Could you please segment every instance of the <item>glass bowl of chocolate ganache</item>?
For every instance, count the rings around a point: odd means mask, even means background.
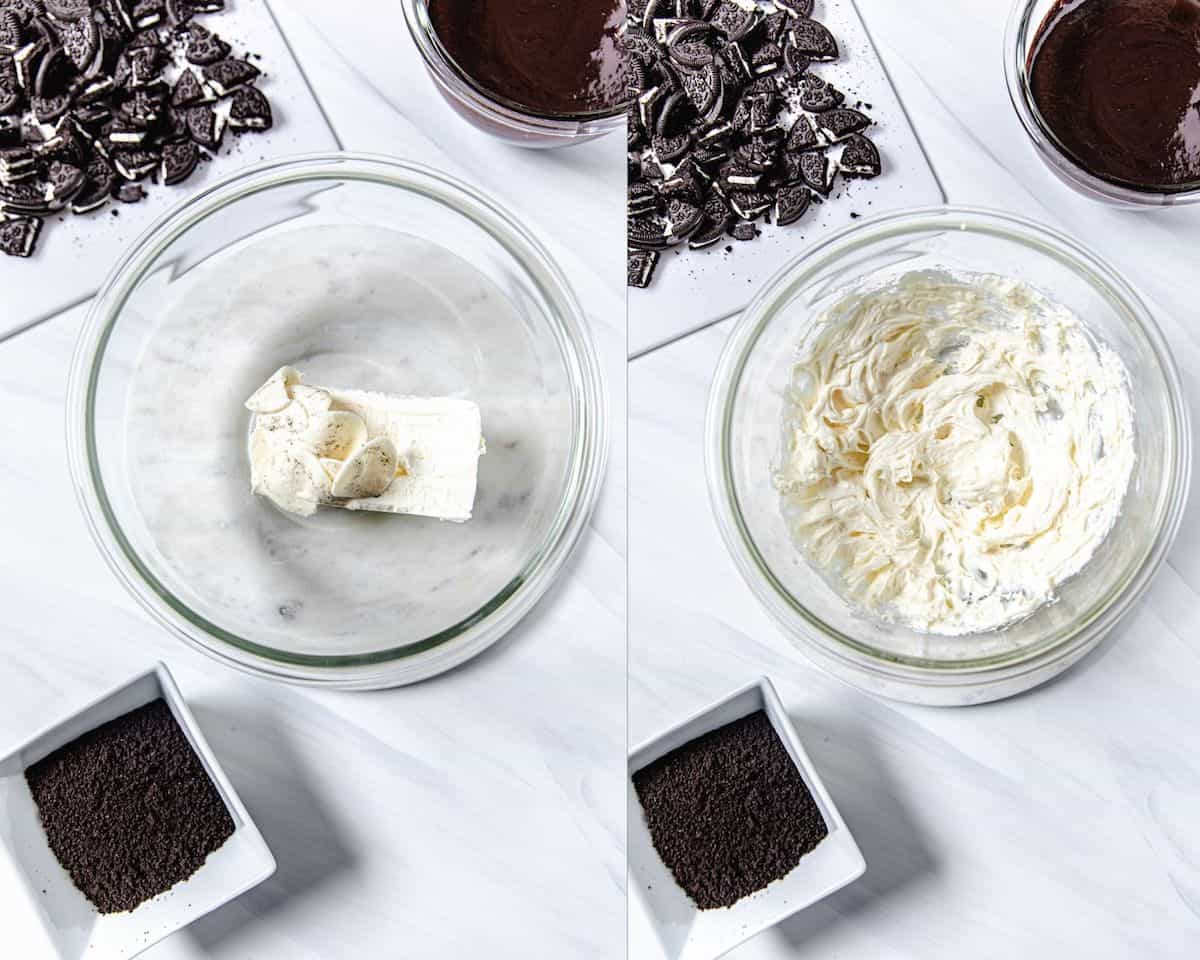
[[[524,147],[551,148],[589,140],[623,127],[628,96],[620,39],[625,12],[623,0],[402,0],[411,35],[439,92],[461,116],[478,128],[502,140]]]
[[[1005,43],[1005,66],[1010,95],[1018,116],[1045,163],[1066,182],[1085,195],[1120,205],[1155,206],[1200,201],[1200,0],[1017,0],[1009,21]]]

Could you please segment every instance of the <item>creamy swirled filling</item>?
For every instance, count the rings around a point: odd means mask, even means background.
[[[937,634],[956,635],[995,630],[1054,600],[1056,588],[1087,565],[1117,519],[1135,460],[1128,377],[1116,353],[1091,339],[1076,315],[1025,284],[994,275],[919,271],[847,296],[819,317],[800,346],[784,405],[783,448],[774,478],[789,531],[800,550],[851,602],[886,620]]]

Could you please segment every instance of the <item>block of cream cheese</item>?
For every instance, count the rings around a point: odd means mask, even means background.
[[[308,517],[321,505],[465,521],[471,518],[477,483],[478,457],[485,452],[479,407],[469,400],[447,397],[415,397],[305,384],[299,371],[285,365],[248,399],[245,406],[256,414],[249,442],[252,493],[268,497],[284,510]]]

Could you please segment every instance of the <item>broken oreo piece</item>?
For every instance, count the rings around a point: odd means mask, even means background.
[[[14,217],[10,218],[0,218],[0,252],[8,256],[26,258],[31,256],[35,249],[42,225],[42,221],[35,217]]]
[[[224,97],[253,81],[260,75],[260,71],[246,60],[226,59],[203,68],[203,75],[208,84],[219,97]]]
[[[122,182],[114,191],[114,195],[117,200],[123,203],[135,203],[139,202],[145,198],[146,192],[140,183],[132,182]]]
[[[100,37],[95,20],[90,15],[61,23],[56,28],[63,51],[78,73],[82,73],[93,64],[97,54]]]
[[[773,0],[775,6],[780,8],[790,16],[802,18],[810,18],[814,9],[814,0]]]
[[[870,139],[860,134],[854,134],[847,139],[839,161],[839,167],[845,175],[867,179],[874,178],[881,173],[881,161],[878,149]]]
[[[852,134],[861,132],[871,125],[871,119],[856,109],[842,107],[827,111],[818,115],[817,123],[823,135],[830,141],[839,141],[848,137]]]
[[[124,179],[128,181],[136,181],[141,180],[148,176],[158,168],[160,159],[158,152],[147,150],[135,150],[131,151],[123,151],[114,155],[112,163],[117,173]]]
[[[797,153],[820,148],[824,145],[808,116],[801,114],[795,121],[785,141],[785,149],[790,152]]]
[[[230,128],[236,132],[251,131],[259,132],[271,129],[273,122],[271,107],[266,97],[255,87],[245,86],[234,93],[231,104],[228,121]]]
[[[799,167],[804,183],[823,196],[827,196],[832,188],[832,171],[828,158],[824,152],[812,151],[800,155]]]
[[[660,249],[668,246],[668,238],[669,234],[665,223],[652,215],[630,218],[628,222],[628,240],[630,246],[640,249]]]
[[[210,101],[213,97],[203,86],[193,71],[185,68],[180,74],[171,95],[171,104],[177,107],[190,106]]]
[[[228,58],[231,52],[231,46],[216,35],[197,23],[190,23],[185,32],[187,40],[186,58],[190,63],[200,66],[208,66]]]
[[[92,6],[89,0],[43,0],[46,12],[59,21],[75,21],[90,17],[92,10]]]
[[[75,214],[84,214],[104,206],[108,201],[112,190],[117,181],[116,175],[108,161],[99,156],[93,156],[87,165],[85,172],[85,185],[72,201],[71,208]]]
[[[758,231],[754,223],[749,221],[741,221],[734,226],[731,233],[734,238],[739,241],[750,241],[756,239],[758,235]]]
[[[50,164],[47,175],[49,183],[48,198],[65,203],[70,201],[80,193],[84,186],[85,180],[85,172],[79,168],[56,160]]]
[[[183,109],[183,114],[189,136],[195,143],[212,151],[217,150],[223,138],[225,119],[209,105],[203,104]]]
[[[780,188],[776,195],[775,210],[775,223],[779,226],[787,226],[801,219],[808,209],[811,203],[811,194],[803,184],[789,183]]]
[[[670,242],[675,243],[687,238],[700,226],[704,216],[700,207],[684,199],[676,197],[668,201],[666,214],[668,221],[668,227]]]
[[[799,105],[805,110],[812,112],[821,112],[838,107],[844,102],[844,95],[824,80],[811,73],[806,73],[800,78],[796,89]]]
[[[172,186],[182,182],[189,178],[199,165],[201,154],[195,144],[186,141],[179,143],[168,144],[163,147],[161,162],[161,180],[165,185]]]
[[[788,41],[800,54],[812,61],[825,62],[836,60],[839,54],[837,42],[830,31],[820,22],[801,16],[791,27],[788,32]]]
[[[703,205],[704,222],[689,239],[689,246],[693,249],[701,249],[717,242],[724,236],[733,218],[732,213],[722,197],[716,193],[711,193]]]
[[[627,257],[627,282],[629,287],[644,288],[648,287],[651,281],[660,256],[659,252],[655,250],[629,250]]]
[[[138,0],[131,10],[131,16],[134,25],[139,31],[154,27],[163,22],[166,13],[164,0]]]

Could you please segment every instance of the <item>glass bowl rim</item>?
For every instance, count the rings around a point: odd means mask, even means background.
[[[196,649],[243,672],[299,683],[349,689],[374,689],[420,681],[459,665],[498,641],[533,608],[559,574],[580,539],[598,499],[608,456],[607,388],[590,325],[569,282],[541,242],[509,212],[471,186],[428,166],[382,155],[333,151],[267,160],[233,172],[165,212],[122,253],[90,305],[76,341],[68,379],[66,428],[68,464],[76,497],[94,542],[122,585],[155,620]],[[97,458],[93,405],[106,345],[129,296],[173,243],[200,222],[247,197],[284,185],[327,180],[361,181],[412,192],[451,209],[499,244],[558,313],[547,317],[567,371],[578,431],[568,460],[563,495],[549,531],[523,567],[490,601],[456,624],[413,643],[358,656],[290,654],[232,635],[195,612],[158,581],[124,534],[105,491]]]
[[[1149,207],[1200,202],[1200,180],[1164,189],[1139,188],[1129,184],[1096,176],[1077,163],[1051,129],[1045,124],[1029,90],[1027,57],[1023,55],[1023,40],[1031,30],[1041,26],[1032,22],[1033,11],[1039,0],[1013,0],[1004,35],[1004,69],[1010,101],[1024,130],[1038,152],[1055,170],[1086,194],[1121,205]]]
[[[504,100],[472,80],[448,53],[435,32],[425,4],[419,0],[402,0],[401,4],[409,31],[423,62],[436,81],[455,97],[496,122],[515,128],[524,133],[564,139],[586,138],[610,132],[624,125],[627,109],[625,103],[611,110],[559,115],[543,115],[527,111],[515,103]]]
[[[778,271],[740,315],[723,348],[712,381],[705,421],[705,469],[711,507],[727,550],[755,596],[784,631],[817,656],[854,675],[866,674],[882,684],[918,687],[984,687],[1071,664],[1101,639],[1144,593],[1164,559],[1180,528],[1191,481],[1190,412],[1184,400],[1180,375],[1163,333],[1139,295],[1109,264],[1066,235],[1034,220],[982,207],[943,205],[896,211],[863,220],[835,232]],[[1057,259],[1120,298],[1150,346],[1165,381],[1171,415],[1165,494],[1160,497],[1154,532],[1144,553],[1119,582],[1072,624],[1035,644],[999,655],[945,662],[881,652],[826,623],[783,586],[757,548],[738,502],[729,448],[735,396],[749,358],[780,303],[820,271],[868,244],[930,230],[983,232],[1020,243]]]

